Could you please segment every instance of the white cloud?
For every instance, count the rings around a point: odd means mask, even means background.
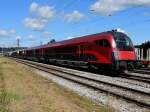
[[[144,15],[146,16],[150,16],[150,13],[149,12],[145,12]]]
[[[37,31],[43,31],[49,22],[54,16],[54,12],[53,7],[48,6],[48,5],[41,6],[35,2],[33,2],[30,6],[29,11],[30,9],[30,11],[33,15],[33,17],[28,17],[24,19],[24,23],[25,27],[26,27],[32,30]]]
[[[24,21],[24,25],[28,28],[29,28],[35,31],[40,31],[44,30],[45,26],[47,25],[48,21],[44,19],[30,18],[26,18]]]
[[[72,39],[76,37],[70,36],[65,39],[69,40],[67,39]]]
[[[117,28],[117,31],[120,32],[124,33],[128,35],[130,34],[124,30],[120,28]]]
[[[28,38],[30,41],[35,41],[36,39],[37,38],[33,35],[29,35]]]
[[[64,20],[68,22],[78,22],[85,17],[84,16],[84,15],[78,11],[73,11],[72,13],[68,14],[64,14]]]
[[[16,32],[14,29],[11,29],[9,32],[13,34]]]
[[[0,36],[3,37],[9,36],[9,32],[5,30],[0,30]]]
[[[41,6],[40,6],[35,2],[33,2],[30,6],[30,12],[31,12],[37,15],[42,18],[50,20],[54,17],[54,12],[53,7],[47,5]]]
[[[16,39],[19,40],[17,39],[21,39],[21,36],[17,35]]]
[[[54,17],[54,12],[52,7],[46,6],[41,6],[43,7],[39,7],[38,12],[39,16],[41,16],[43,18],[50,20]]]
[[[97,2],[96,2],[90,6],[90,10],[94,13],[100,15],[106,16],[111,15],[119,11],[124,10],[131,7],[137,6],[141,6],[145,7],[150,6],[150,0],[97,0]]]
[[[46,31],[42,33],[44,34],[41,36],[46,37],[51,37],[51,32]]]
[[[0,37],[8,37],[14,34],[15,32],[15,30],[14,29],[8,30],[0,29]]]
[[[34,2],[30,5],[30,11],[32,12],[36,12],[38,9],[38,4]]]

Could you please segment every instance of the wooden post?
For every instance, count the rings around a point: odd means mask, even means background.
[[[150,61],[150,47],[148,50],[149,53],[148,54],[148,61]]]
[[[141,49],[141,60],[143,60],[143,49]]]
[[[148,54],[149,56],[149,48],[146,52],[146,58],[147,62],[149,59]]]

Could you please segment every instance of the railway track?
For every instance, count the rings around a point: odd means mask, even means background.
[[[72,70],[66,70],[61,68],[61,69],[57,67],[53,67],[50,65],[43,64],[35,62],[27,61],[26,60],[14,59],[18,62],[29,66],[37,69],[51,74],[57,76],[74,82],[85,86],[89,88],[92,88],[99,91],[111,94],[112,95],[116,96],[120,98],[127,99],[125,100],[130,101],[142,106],[150,108],[150,90],[149,86],[144,92],[143,89],[134,88],[112,83],[101,80],[97,78],[90,77],[87,75],[85,75],[84,76],[85,72],[76,72]],[[86,74],[90,74],[92,73],[88,73]]]
[[[150,69],[135,69],[134,71],[135,73],[148,74],[150,75]]]
[[[150,71],[150,67],[147,67],[143,68],[138,68],[138,70],[146,70]]]
[[[144,82],[150,84],[150,76],[145,75],[141,74],[135,74],[135,71],[134,73],[130,73],[122,75],[119,76],[127,79],[136,80],[142,82]]]

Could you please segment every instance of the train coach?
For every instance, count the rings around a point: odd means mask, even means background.
[[[85,67],[97,69],[107,69],[119,71],[123,71],[128,69],[132,69],[134,68],[134,64],[136,59],[134,47],[131,40],[125,33],[119,32],[117,30],[114,30],[110,31],[96,34],[79,37],[68,40],[60,41],[62,42],[57,42],[50,44],[36,47],[18,51],[12,53],[11,56],[27,59],[37,61],[41,61],[51,63],[63,64],[67,65]]]

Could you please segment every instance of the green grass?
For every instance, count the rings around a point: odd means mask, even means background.
[[[2,65],[2,63],[0,63],[0,112],[9,112],[8,106],[10,103],[11,102],[16,100],[19,99],[19,96],[13,93],[7,91],[5,81],[5,79],[2,68],[3,68]],[[4,62],[5,64],[8,62]]]
[[[9,112],[8,106],[10,102],[12,102],[19,99],[21,98],[17,95],[13,93],[8,93],[5,91],[1,91],[0,94],[0,112]]]
[[[0,92],[0,102],[4,102],[2,101],[7,102],[8,102],[16,100],[19,100],[20,98],[20,96],[14,93],[2,92]]]
[[[98,106],[98,105],[93,103],[91,100],[86,98],[83,100],[83,97],[82,97],[78,95],[72,91],[70,91],[61,86],[56,86],[58,87],[55,91],[59,93],[57,94],[65,95],[73,102],[77,105],[82,108],[86,108],[85,109],[89,111],[87,112],[94,112],[92,111],[96,112],[100,112],[98,111],[103,112],[108,112],[109,109],[103,106]],[[110,110],[109,112],[115,112],[114,111],[111,107],[111,111]]]
[[[4,107],[0,105],[0,112],[9,112],[9,110]]]

